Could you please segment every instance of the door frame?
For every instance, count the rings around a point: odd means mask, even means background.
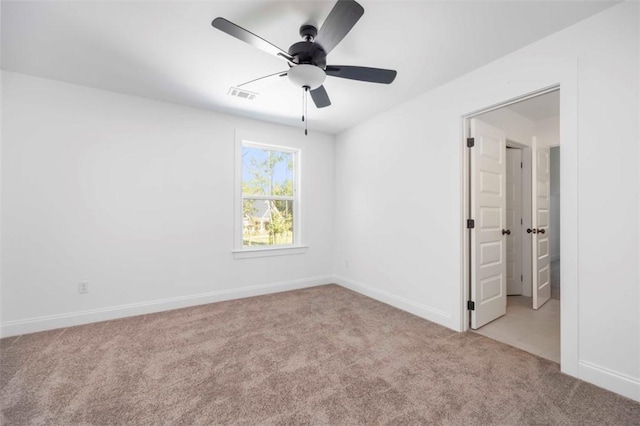
[[[507,137],[506,146],[520,150],[523,165],[521,175],[521,186],[519,189],[521,193],[522,203],[522,217],[524,225],[532,223],[532,191],[531,180],[532,176],[531,169],[531,146]],[[520,230],[521,232],[520,239],[521,245],[520,249],[522,258],[521,267],[521,271],[523,276],[522,287],[522,296],[532,297],[532,245],[524,243],[529,235],[525,232],[526,226],[522,226]]]
[[[470,177],[469,168],[470,160],[469,149],[466,144],[469,136],[469,120],[484,113],[545,94],[560,89],[560,141],[568,154],[560,158],[561,184],[561,193],[566,194],[573,193],[577,207],[577,83],[573,78],[568,78],[566,84],[557,83],[485,107],[460,116],[462,129],[461,152],[461,204],[462,208],[461,227],[461,284],[460,295],[461,331],[468,331],[470,327],[470,315],[467,309],[467,302],[470,298],[471,260],[471,232],[466,227],[466,220],[471,218],[470,203]],[[571,224],[564,219],[569,215],[578,215],[573,209],[565,209],[561,214],[561,239],[563,243],[560,250],[561,274],[561,342],[561,371],[576,377],[578,376],[578,325],[577,220]]]

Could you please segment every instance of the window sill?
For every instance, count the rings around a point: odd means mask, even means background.
[[[266,257],[288,255],[293,255],[302,254],[306,253],[308,246],[290,246],[286,247],[277,247],[253,249],[234,250],[233,252],[234,259],[241,259],[262,257]]]

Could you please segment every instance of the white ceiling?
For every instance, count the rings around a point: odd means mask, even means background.
[[[553,117],[559,116],[560,112],[560,103],[559,90],[556,90],[549,93],[512,104],[507,107],[514,112],[533,121],[538,121]]]
[[[109,90],[297,126],[300,126],[302,93],[285,79],[267,86],[246,86],[261,95],[253,101],[227,96],[228,88],[264,75],[288,69],[286,63],[210,27],[212,19],[221,16],[257,34],[285,50],[300,39],[298,31],[301,24],[311,22],[321,25],[335,1],[147,1],[4,1],[1,12],[2,69]],[[308,128],[334,133],[344,130],[422,92],[431,89],[594,14],[616,3],[611,1],[391,1],[359,0],[366,13],[339,46],[328,55],[328,64],[365,66],[396,69],[399,77],[389,86],[328,77],[325,84],[333,105],[320,110],[310,107]]]

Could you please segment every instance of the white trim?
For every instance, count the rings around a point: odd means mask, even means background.
[[[308,246],[287,246],[285,247],[273,247],[256,249],[252,249],[234,250],[233,253],[234,259],[241,259],[263,257],[279,256],[284,255],[289,255],[302,254],[306,253]]]
[[[512,98],[477,110],[469,113],[464,116],[469,119],[479,115],[487,113],[494,110],[503,108],[513,104],[528,100],[546,94],[559,90],[559,84],[553,84],[549,86],[538,90],[535,90],[521,96],[516,96]]]
[[[365,284],[340,276],[335,276],[333,281],[337,284],[348,289],[379,301],[404,311],[457,331],[456,327],[457,321],[454,322],[452,315],[443,311],[395,295],[383,290],[377,289]]]
[[[470,318],[470,313],[466,305],[470,298],[471,266],[470,243],[471,245],[470,232],[467,228],[467,220],[472,218],[470,203],[470,160],[469,149],[466,143],[468,137],[470,137],[469,121],[463,115],[460,120],[461,124],[461,133],[463,140],[463,144],[460,153],[461,193],[460,192],[461,220],[462,230],[460,234],[460,259],[461,260],[459,297],[463,300],[456,300],[457,303],[463,302],[459,312],[459,323],[456,331],[463,332],[469,330]]]
[[[461,301],[461,322],[459,326],[459,331],[466,331],[470,329],[470,314],[466,307],[468,301],[472,300],[470,292],[471,278],[471,234],[466,226],[467,219],[475,219],[471,210],[470,196],[471,192],[470,153],[467,143],[467,138],[471,137],[470,120],[482,114],[519,102],[549,93],[561,90],[561,83],[555,83],[540,89],[531,91],[471,112],[461,115],[462,134],[461,165],[461,205],[462,209],[461,254]],[[525,149],[533,157],[533,147],[510,139],[508,141]],[[577,363],[577,353],[574,361]],[[561,121],[563,111],[561,107]]]
[[[579,188],[579,173],[578,94],[578,58],[573,58],[564,71],[561,79],[560,104],[560,140],[562,144],[563,153],[560,159],[560,192],[562,196],[562,205],[560,221],[561,291],[561,371],[566,374],[578,376],[579,346],[579,301],[580,297],[579,274],[579,229],[580,215],[578,198]]]
[[[533,277],[532,268],[532,249],[531,245],[526,243],[528,236],[525,229],[532,226],[533,219],[532,214],[532,170],[533,142],[529,145],[512,139],[507,139],[507,145],[511,144],[522,151],[522,179],[521,183],[522,201],[522,214],[523,226],[521,229],[522,234],[521,237],[522,245],[521,249],[523,258],[522,267],[522,274],[523,278],[522,285],[522,295],[528,297],[532,297],[532,281]]]
[[[264,137],[258,137],[255,135],[251,136],[247,134],[248,132],[241,130],[237,130],[236,136],[237,140],[239,139],[243,146],[257,149],[272,148],[280,151],[289,153],[294,154],[298,153],[300,149],[264,142],[265,139]],[[263,142],[259,142],[261,139]]]
[[[302,174],[301,164],[302,160],[302,149],[283,146],[271,140],[268,135],[263,135],[240,129],[235,129],[234,161],[234,232],[233,251],[234,259],[294,254],[302,254],[307,250],[303,244],[302,203],[302,194],[301,190]],[[293,204],[293,244],[285,247],[272,246],[267,248],[247,248],[243,246],[243,232],[242,215],[244,198],[292,200]],[[243,146],[254,148],[276,150],[293,154],[294,193],[293,197],[267,196],[256,196],[244,197],[242,193],[242,150]],[[266,251],[280,249],[285,249],[270,254]],[[247,251],[245,256],[240,254]]]
[[[49,330],[129,317],[218,302],[281,292],[329,284],[333,282],[333,277],[328,275],[274,283],[255,285],[235,289],[223,290],[211,292],[116,306],[27,319],[8,322],[0,325],[0,337],[7,337]]]
[[[613,392],[617,393],[633,400],[640,402],[640,380],[624,374],[601,367],[586,361],[579,361],[578,366],[578,376],[580,379]]]
[[[296,197],[292,196],[275,196],[255,195],[242,195],[243,202],[245,199],[260,200],[268,200],[289,201],[294,201]]]
[[[461,309],[459,329],[465,332],[469,326],[469,315],[466,309],[466,302],[469,298],[469,237],[465,225],[469,209],[468,195],[469,187],[468,159],[466,119],[473,115],[513,102],[526,96],[537,95],[560,87],[560,138],[563,148],[563,154],[561,158],[561,192],[563,196],[563,208],[561,212],[561,285],[561,372],[578,378],[579,342],[579,320],[578,316],[579,278],[578,226],[579,222],[578,199],[578,68],[578,58],[571,57],[559,61],[553,69],[540,75],[539,81],[528,80],[519,85],[512,85],[508,89],[513,95],[505,101],[496,103],[494,96],[489,92],[482,97],[492,106],[483,108],[480,100],[474,102],[477,106],[461,113],[460,120],[463,139],[457,143],[461,144],[460,167],[462,200],[461,241],[461,282],[457,309]],[[504,86],[495,86],[496,91],[506,90]],[[524,95],[518,97],[518,92]],[[542,90],[536,89],[543,86]],[[504,82],[509,85],[509,81]]]

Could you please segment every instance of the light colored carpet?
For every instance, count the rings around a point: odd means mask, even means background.
[[[466,425],[510,424],[640,425],[640,404],[560,373],[557,364],[473,333],[457,333],[334,285],[214,304],[10,338],[0,340],[1,425],[70,425],[311,424],[437,424]]]

